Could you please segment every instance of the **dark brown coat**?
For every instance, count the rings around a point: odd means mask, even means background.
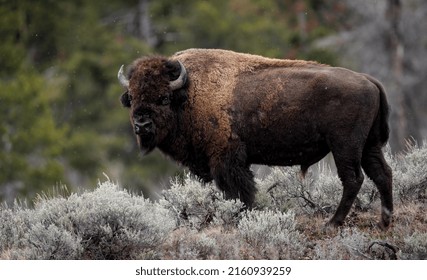
[[[175,160],[189,167],[191,171],[205,181],[215,180],[216,184],[230,198],[240,198],[248,207],[252,205],[256,190],[250,164],[278,165],[283,166],[300,165],[303,172],[330,152],[333,154],[344,189],[342,199],[335,214],[330,223],[334,225],[342,224],[363,182],[362,168],[376,184],[381,194],[382,208],[381,228],[390,225],[392,210],[392,177],[390,169],[384,159],[381,149],[388,139],[388,106],[384,90],[380,83],[372,77],[342,68],[337,68],[306,61],[271,59],[259,56],[220,50],[190,49],[176,54],[170,58],[154,57],[139,59],[130,67],[128,92],[122,96],[122,103],[131,107],[131,121],[137,130],[137,138],[142,151],[148,152],[157,147]],[[186,74],[181,87],[171,90],[168,83],[177,78],[182,69],[178,61],[185,67]],[[139,127],[144,124],[143,133]]]

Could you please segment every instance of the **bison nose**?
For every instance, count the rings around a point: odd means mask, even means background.
[[[142,134],[147,133],[152,131],[153,127],[153,122],[150,120],[146,120],[148,121],[141,122],[135,121],[134,124],[134,130],[136,134]]]

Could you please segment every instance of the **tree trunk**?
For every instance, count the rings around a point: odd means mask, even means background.
[[[404,76],[404,47],[402,38],[402,34],[400,26],[402,8],[400,0],[387,0],[386,18],[388,21],[388,31],[387,38],[390,56],[391,72],[393,78],[392,87],[389,92],[391,96],[390,101],[392,109],[390,119],[392,129],[391,133],[390,142],[393,151],[399,151],[404,148],[406,139],[409,137],[407,114],[407,107],[405,95],[402,84]]]
[[[139,20],[138,18],[139,26],[139,34],[142,39],[151,47],[153,47],[156,45],[157,41],[152,31],[152,25],[150,16],[149,11],[149,0],[139,0],[138,7],[138,12]]]

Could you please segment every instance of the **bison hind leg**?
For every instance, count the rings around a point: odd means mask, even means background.
[[[392,174],[391,169],[385,160],[383,153],[380,146],[376,146],[372,147],[365,147],[362,158],[362,166],[366,174],[375,184],[380,194],[382,211],[381,220],[380,225],[379,223],[380,228],[384,229],[388,228],[391,222],[393,210],[392,185]]]

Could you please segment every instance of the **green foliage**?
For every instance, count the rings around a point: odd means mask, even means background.
[[[2,122],[0,122],[0,164],[1,168],[0,177],[0,198],[4,198],[7,192],[15,193],[19,188],[22,194],[33,195],[43,189],[47,181],[54,182],[60,181],[65,172],[60,162],[65,146],[64,140],[66,129],[57,127],[49,103],[49,98],[43,93],[49,91],[49,87],[40,76],[29,71],[24,73],[20,72],[13,80],[7,80],[0,84],[0,110],[2,114]]]
[[[321,10],[317,10],[322,4],[310,3],[306,1],[281,1],[271,0],[255,1],[251,0],[189,1],[176,2],[167,0],[161,0],[151,2],[151,10],[156,27],[155,31],[160,39],[159,50],[165,53],[170,53],[191,47],[206,48],[220,48],[243,52],[252,53],[273,57],[305,58],[317,60],[316,54],[320,54],[320,61],[324,63],[335,63],[333,55],[325,50],[311,50],[307,46],[314,40],[332,32],[332,27],[325,22],[321,26],[320,22],[326,17]],[[307,20],[309,24],[304,24]]]
[[[164,160],[159,160],[158,154],[142,160],[137,156],[138,152],[131,131],[126,110],[122,108],[118,99],[122,91],[116,78],[118,66],[150,51],[143,42],[122,34],[117,14],[112,23],[105,23],[104,19],[114,14],[119,7],[125,7],[121,1],[111,1],[104,3],[93,1],[33,1],[20,0],[4,3],[0,6],[1,24],[0,37],[2,41],[0,48],[0,105],[2,116],[0,127],[0,200],[12,201],[18,197],[33,198],[35,193],[61,183],[72,185],[93,185],[103,172],[116,175],[125,184],[131,184],[139,189],[147,187],[148,182],[161,178],[165,173],[174,174],[176,167]]]
[[[17,12],[18,8],[11,1],[6,4],[2,3],[0,6],[0,37],[2,40],[2,44],[0,44],[0,65],[2,65],[0,72],[0,76],[11,73],[15,73],[24,60],[26,51],[24,45],[20,42],[21,34],[19,31],[23,29],[24,19],[21,13]]]

